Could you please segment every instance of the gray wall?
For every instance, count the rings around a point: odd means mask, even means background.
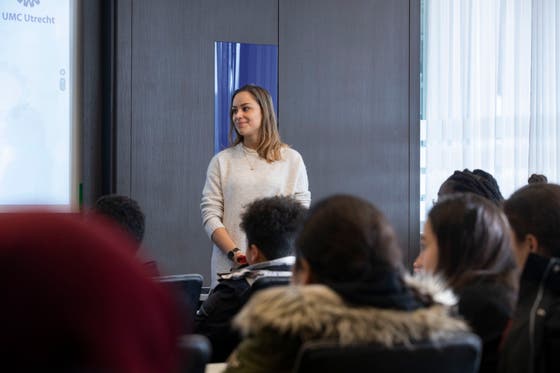
[[[284,140],[301,152],[307,165],[313,200],[336,192],[353,193],[377,203],[395,225],[403,246],[413,243],[410,256],[417,250],[418,224],[418,113],[417,64],[419,0],[320,0],[240,0],[230,1],[208,0],[122,0],[117,2],[116,18],[115,115],[116,134],[115,171],[116,192],[129,195],[138,200],[147,213],[146,251],[169,273],[202,272],[208,284],[211,243],[201,227],[199,204],[207,165],[212,155],[214,108],[214,41],[279,44],[279,110],[280,130]]]
[[[410,108],[409,86],[419,79],[418,74],[411,75],[409,71],[411,52],[411,30],[413,40],[419,42],[419,34],[409,26],[410,10],[409,0],[354,0],[346,2],[339,0],[282,0],[280,4],[280,34],[279,119],[283,138],[301,152],[308,168],[313,200],[335,193],[351,193],[373,201],[387,216],[394,225],[403,246],[407,247],[411,238],[417,243],[419,234],[418,186],[410,183],[417,183],[419,172],[418,158],[410,155],[419,153],[419,133],[410,133],[411,125],[417,128],[419,117],[410,122]],[[419,89],[413,92],[412,101],[418,100]],[[418,58],[411,63],[417,66]]]
[[[80,100],[82,104],[81,114],[82,126],[81,134],[82,140],[81,145],[81,177],[83,188],[83,201],[87,206],[91,205],[102,192],[101,142],[102,132],[102,68],[103,64],[102,57],[102,40],[101,36],[102,23],[101,8],[97,0],[84,0],[80,5],[79,12],[81,18],[79,36],[82,48],[79,54],[81,57],[80,66],[82,79],[81,84],[81,96]]]
[[[238,1],[200,0],[196,1],[162,0],[118,1],[117,20],[117,150],[116,189],[118,193],[129,195],[139,201],[147,214],[146,251],[157,260],[162,268],[171,273],[199,272],[209,281],[209,270],[211,243],[202,228],[199,206],[207,165],[213,154],[214,92],[214,41],[242,41],[252,43],[277,44],[278,4],[276,0],[248,0]]]

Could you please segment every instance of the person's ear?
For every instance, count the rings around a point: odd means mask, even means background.
[[[294,267],[293,271],[292,282],[297,285],[307,285],[313,283],[313,277],[311,269],[309,263],[306,259],[302,258],[298,258],[298,263]]]
[[[525,237],[525,242],[526,246],[531,253],[538,253],[539,249],[539,245],[538,240],[533,234],[527,234]]]
[[[262,261],[262,255],[260,250],[257,245],[253,244],[250,244],[248,248],[246,253],[248,262],[249,264],[253,264]]]

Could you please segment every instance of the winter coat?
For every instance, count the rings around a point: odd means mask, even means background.
[[[513,311],[515,304],[516,289],[512,289],[498,282],[481,281],[466,286],[455,292],[459,298],[458,307],[459,314],[467,321],[473,332],[477,334],[481,339],[483,343],[483,347],[479,372],[482,373],[495,373],[497,370],[499,357],[498,348],[505,330],[513,315]]]
[[[344,345],[374,343],[386,346],[405,344],[421,340],[437,341],[468,330],[466,323],[459,318],[452,316],[448,306],[438,303],[411,311],[377,308],[369,306],[356,307],[347,305],[339,295],[324,285],[308,285],[266,290],[255,295],[234,320],[234,325],[239,328],[244,339],[228,360],[227,372],[291,372],[298,352],[302,344],[309,341],[330,341]],[[454,297],[435,282],[423,280],[423,284],[418,282],[412,284],[420,293],[429,294],[435,301],[444,301],[448,304],[454,301]]]
[[[515,373],[533,373],[556,372],[560,371],[560,258],[548,258],[531,253],[528,258],[521,278],[520,289],[517,306],[512,323],[504,343],[500,364],[500,372]]]
[[[259,277],[290,277],[295,257],[289,256],[259,263],[219,276],[219,283],[212,291],[196,313],[195,322],[195,333],[204,335],[209,339],[212,345],[212,362],[224,362],[240,341],[240,337],[237,331],[231,328],[231,322],[233,318],[247,301],[251,293],[251,284]]]

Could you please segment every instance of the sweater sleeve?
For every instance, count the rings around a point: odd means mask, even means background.
[[[218,157],[216,156],[212,158],[208,167],[205,185],[203,189],[201,203],[200,207],[203,225],[206,232],[210,238],[216,229],[224,227],[223,221],[224,205],[223,195],[219,163]]]
[[[306,168],[302,157],[298,153],[298,168],[296,184],[296,189],[294,194],[294,198],[300,202],[304,207],[309,207],[311,202],[311,194],[309,190],[308,179]]]

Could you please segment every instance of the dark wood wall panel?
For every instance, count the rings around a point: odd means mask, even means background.
[[[116,99],[115,112],[115,140],[116,145],[115,154],[116,159],[115,176],[115,187],[118,192],[124,195],[131,195],[131,128],[132,122],[131,89],[132,83],[131,79],[132,69],[132,0],[120,0],[115,3],[116,8],[115,15],[116,21],[115,32],[116,44],[115,56],[116,60],[115,73],[116,78],[115,81]]]
[[[81,177],[83,189],[83,202],[86,207],[90,207],[101,193],[102,185],[101,146],[102,122],[102,41],[100,36],[102,27],[102,10],[97,0],[84,0],[79,7],[81,22],[80,34],[81,44],[81,61],[79,62],[81,71],[81,124]]]
[[[280,2],[279,15],[280,74],[279,79],[279,117],[281,132],[285,140],[301,153],[307,166],[313,201],[335,193],[349,193],[361,196],[375,203],[395,226],[402,245],[407,249],[411,232],[410,220],[411,214],[417,213],[418,193],[411,195],[411,164],[410,152],[413,148],[410,127],[411,123],[409,94],[411,81],[409,66],[411,60],[409,48],[410,37],[418,37],[409,28],[410,7],[409,0],[355,0],[351,1],[329,0],[284,0]]]
[[[202,228],[199,206],[207,165],[213,153],[214,93],[214,41],[235,41],[253,43],[277,44],[278,0],[209,1],[205,0],[164,0],[155,2],[148,0],[134,0],[119,9],[118,43],[123,49],[120,55],[117,84],[120,91],[119,145],[123,146],[117,169],[117,191],[128,194],[139,201],[147,215],[146,247],[150,256],[155,257],[166,272],[172,273],[201,272],[209,283],[211,243]],[[127,160],[127,145],[131,150]]]
[[[413,263],[420,250],[420,155],[420,41],[420,0],[409,0],[410,4],[409,23],[409,38],[410,42],[409,67],[409,149],[410,170],[409,173],[409,231],[408,250],[406,260],[408,268],[412,269]]]

